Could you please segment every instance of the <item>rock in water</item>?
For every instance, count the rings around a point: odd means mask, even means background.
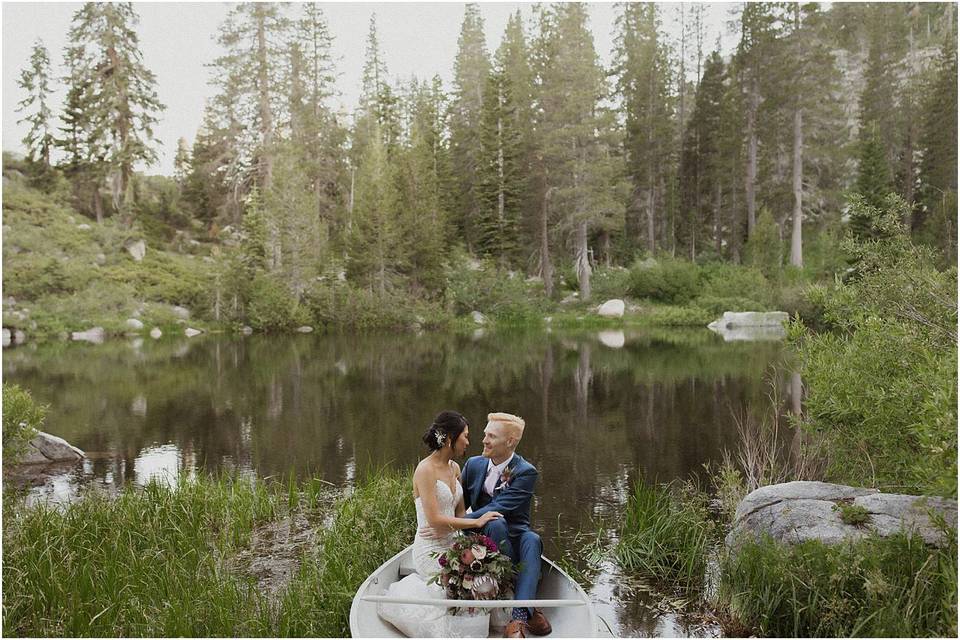
[[[474,311],[470,314],[473,320],[476,324],[482,325],[487,323],[487,319],[485,315],[478,311]]]
[[[310,333],[313,331],[313,327],[304,325],[297,328],[296,331],[300,333]]]
[[[725,328],[729,329],[741,327],[782,326],[789,320],[789,315],[785,312],[780,311],[770,312],[729,312],[725,312],[721,318],[709,324],[708,328],[714,329],[721,328]]]
[[[43,432],[39,432],[28,444],[27,451],[21,460],[21,464],[29,464],[77,461],[85,457],[84,452],[61,438]]]
[[[949,524],[957,521],[957,502],[952,499],[881,493],[875,490],[820,482],[797,481],[762,487],[749,494],[737,508],[732,528],[726,539],[727,545],[735,549],[742,540],[758,540],[767,534],[776,542],[794,544],[809,540],[817,540],[829,544],[862,539],[872,534],[887,537],[899,532],[917,532],[927,544],[942,546],[945,542],[943,534],[930,517],[929,511],[942,515]],[[860,525],[843,522],[841,506],[860,506],[867,512],[867,520]]]
[[[199,330],[187,327],[189,328],[185,329],[185,334],[187,338],[193,337],[202,333],[204,333],[200,330]]]
[[[145,256],[146,248],[145,242],[142,239],[126,244],[125,248],[136,262],[141,262]]]
[[[598,340],[605,346],[615,349],[621,349],[625,344],[625,333],[621,330],[606,330],[598,332]]]
[[[149,334],[151,338],[155,339],[159,339],[162,335],[162,331],[157,327],[153,327],[155,328],[152,328]]]
[[[10,346],[12,339],[12,335],[10,329],[6,328],[2,328],[2,345],[4,348]]]
[[[127,328],[136,331],[143,330],[144,326],[143,322],[135,318],[128,318],[125,323]]]
[[[73,332],[71,335],[72,340],[77,341],[86,341],[95,344],[101,344],[105,338],[105,330],[101,327],[95,327],[86,331],[80,332]]]
[[[605,302],[599,307],[597,312],[601,317],[610,318],[622,318],[625,310],[625,304],[623,300],[619,299],[612,299]]]

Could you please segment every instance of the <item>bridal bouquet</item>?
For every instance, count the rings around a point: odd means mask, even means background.
[[[490,537],[480,534],[461,534],[456,535],[453,543],[447,551],[437,554],[440,571],[434,576],[433,581],[445,589],[446,598],[464,600],[472,599],[483,600],[496,599],[499,594],[508,590],[512,587],[514,568],[510,557],[500,552],[496,543]],[[462,611],[458,608],[453,614]]]

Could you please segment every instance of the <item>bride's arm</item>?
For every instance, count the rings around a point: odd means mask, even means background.
[[[476,519],[444,515],[440,511],[436,496],[436,483],[438,479],[425,465],[417,468],[414,474],[414,482],[422,502],[425,516],[430,527],[439,531],[450,531],[477,528],[483,526],[490,518],[481,523]]]
[[[464,494],[462,491],[455,510],[455,515],[459,518],[464,517],[466,511],[464,498]],[[460,467],[454,460],[453,465],[455,469],[455,474],[457,482],[462,486],[461,471]]]

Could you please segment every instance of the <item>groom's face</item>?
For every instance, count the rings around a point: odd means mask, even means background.
[[[514,440],[509,434],[507,429],[500,422],[488,422],[484,430],[483,447],[482,455],[493,460],[498,463],[508,457],[512,451],[514,444]]]

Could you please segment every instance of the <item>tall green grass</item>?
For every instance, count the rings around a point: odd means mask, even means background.
[[[331,525],[323,534],[316,551],[305,558],[297,575],[281,599],[273,617],[274,621],[270,629],[258,629],[268,635],[287,637],[302,636],[325,637],[349,636],[349,612],[352,600],[361,583],[381,564],[409,544],[415,535],[416,519],[409,473],[379,472],[360,482],[354,492],[337,506]]]
[[[348,614],[353,593],[368,574],[414,538],[415,518],[408,473],[378,473],[360,481],[352,494],[339,500],[327,529],[321,533],[317,549],[306,552],[300,570],[277,601],[260,592],[253,578],[230,572],[228,558],[249,544],[254,528],[300,509],[319,517],[315,504],[326,489],[319,480],[300,485],[226,478],[186,480],[171,488],[153,483],[142,489],[129,488],[114,498],[93,493],[63,509],[4,501],[3,590],[3,632],[5,636],[348,636]]]
[[[657,487],[649,485],[640,480],[635,485],[629,498],[618,542],[614,549],[614,557],[623,569],[644,573],[656,579],[688,588],[702,586],[705,577],[708,555],[711,546],[716,540],[716,529],[706,510],[704,495],[687,487],[675,485]]]
[[[919,537],[898,536],[885,539],[873,538],[861,542],[830,546],[812,540],[795,546],[783,546],[770,541],[745,544],[737,554],[724,558],[719,599],[737,618],[762,636],[799,637],[957,637],[957,555],[956,536],[953,532],[950,547],[938,550],[928,549]]]
[[[272,517],[275,504],[263,485],[225,479],[196,482],[183,481],[174,489],[151,483],[142,490],[128,489],[114,499],[95,493],[63,510],[45,506],[14,510],[12,521],[6,521],[3,554],[3,635],[54,636],[184,636],[235,635],[242,632],[245,612],[253,609],[257,596],[250,582],[221,574],[219,558],[245,543],[255,523]]]

